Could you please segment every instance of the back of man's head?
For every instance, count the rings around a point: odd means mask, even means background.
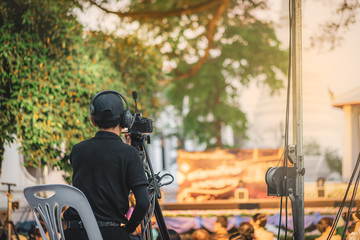
[[[93,116],[95,124],[100,128],[104,128],[104,129],[116,127],[120,123],[124,110],[124,106],[122,100],[120,96],[113,92],[105,92],[95,97],[92,101],[93,111],[91,114]]]

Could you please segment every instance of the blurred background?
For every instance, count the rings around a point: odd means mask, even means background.
[[[30,216],[22,194],[23,187],[43,183],[71,183],[70,150],[73,145],[94,135],[97,130],[90,125],[88,107],[91,99],[99,90],[114,89],[126,95],[132,112],[135,104],[131,97],[131,91],[138,91],[139,112],[154,121],[155,128],[149,145],[150,157],[156,172],[168,170],[176,180],[163,189],[162,205],[166,215],[176,215],[175,211],[194,209],[201,210],[218,210],[225,202],[232,211],[263,208],[270,209],[278,207],[278,199],[267,197],[264,179],[266,168],[277,165],[284,148],[286,96],[289,46],[289,1],[282,0],[256,1],[205,0],[189,1],[118,1],[114,0],[50,1],[32,1],[3,1],[0,5],[1,51],[0,126],[1,182],[17,184],[13,188],[14,200],[20,203],[20,208],[14,212],[14,222],[23,222]],[[360,109],[360,47],[359,2],[340,0],[323,1],[305,0],[303,4],[302,28],[303,40],[302,72],[303,80],[303,139],[305,159],[305,198],[318,214],[334,214],[337,200],[343,195],[355,164],[360,147],[359,117]],[[6,185],[0,185],[0,209],[5,215],[7,204]],[[292,143],[292,125],[288,131]],[[276,212],[269,209],[269,213],[272,217]],[[190,214],[178,212],[178,216]]]

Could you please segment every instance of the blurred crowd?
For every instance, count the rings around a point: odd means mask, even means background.
[[[180,234],[172,229],[168,229],[171,240],[273,240],[278,238],[274,233],[266,229],[267,219],[266,215],[259,213],[254,214],[248,222],[241,222],[237,228],[228,229],[228,220],[226,216],[218,216],[214,223],[211,231],[205,228],[198,229],[186,234]],[[358,208],[355,212],[351,213],[350,217],[343,213],[343,220],[350,219],[349,225],[345,234],[347,240],[360,240],[360,209]],[[327,240],[334,222],[334,217],[322,217],[316,224],[316,228],[317,230],[315,235],[321,235],[317,237],[312,237],[308,239],[321,240]],[[39,230],[35,224],[27,227],[33,229],[30,234],[26,234],[26,238],[20,235],[20,239],[42,240]],[[156,227],[156,222],[154,218],[154,224],[152,232],[153,234],[153,239],[162,240],[161,234]],[[341,240],[343,233],[339,227],[333,234],[330,240]],[[5,234],[0,234],[0,240],[6,239]],[[24,232],[24,230],[19,232]]]
[[[169,229],[170,239],[173,240],[273,240],[278,238],[271,231],[266,230],[267,218],[263,213],[258,213],[252,216],[250,222],[243,222],[234,230],[228,231],[228,221],[226,216],[218,216],[213,226],[213,232],[203,228],[195,230],[191,235],[181,235],[172,229]],[[334,222],[334,218],[330,217],[323,217],[316,223],[317,235],[321,235],[314,240],[327,240]],[[351,217],[351,223],[345,234],[347,240],[360,240],[360,221],[356,213],[353,213]],[[330,239],[331,240],[340,240],[342,239],[341,235],[344,234],[335,231]],[[154,239],[160,240],[162,239],[157,229],[154,227],[153,232],[156,237]]]

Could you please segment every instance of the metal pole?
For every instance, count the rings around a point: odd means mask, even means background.
[[[293,90],[293,113],[294,143],[296,146],[296,162],[297,174],[295,200],[293,212],[293,216],[296,220],[297,226],[294,226],[294,236],[296,240],[304,240],[304,168],[303,145],[303,118],[302,91],[303,93],[302,84],[302,0],[292,0],[292,40],[293,38],[292,45],[292,68]]]
[[[295,127],[297,124],[297,114],[296,110],[298,106],[297,105],[297,97],[296,99],[297,93],[297,68],[296,70],[297,62],[297,47],[296,49],[297,44],[299,44],[296,37],[296,13],[295,8],[296,4],[295,2],[299,0],[291,0],[291,16],[290,14],[291,22],[291,74],[292,102],[292,115],[293,127],[292,131],[293,137],[293,144],[296,145],[297,141],[297,128]]]

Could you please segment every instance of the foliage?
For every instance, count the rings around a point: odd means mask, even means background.
[[[341,176],[342,174],[342,160],[340,156],[338,155],[337,150],[333,150],[328,148],[325,151],[325,159],[327,162],[331,170],[334,171],[338,172]]]
[[[111,44],[105,49],[94,47],[94,43],[100,39],[91,34],[87,34],[72,13],[72,9],[79,6],[70,1],[3,1],[0,7],[0,29],[1,35],[0,56],[0,145],[13,142],[17,138],[21,143],[21,151],[27,160],[27,164],[37,167],[47,163],[52,167],[57,166],[69,172],[69,155],[71,147],[76,143],[92,136],[96,129],[90,124],[88,108],[91,97],[101,89],[126,89],[124,82],[130,82],[129,78],[137,76],[137,81],[143,81],[142,93],[146,93],[156,88],[156,83],[153,78],[147,82],[138,76],[139,72],[134,63],[143,63],[140,73],[146,77],[150,75],[158,76],[161,70],[156,49],[150,50],[137,38],[111,39],[107,38],[101,44],[114,42],[126,50],[117,57],[122,57],[130,51],[134,53],[121,64],[126,70],[117,68],[119,61],[111,57],[120,51]],[[154,94],[148,96],[145,107],[153,108],[156,102]],[[149,54],[149,59],[143,60],[143,54]]]
[[[320,145],[317,141],[313,140],[307,143],[304,143],[303,147],[303,151],[304,155],[321,155],[321,149]]]
[[[189,100],[188,106],[189,110],[184,119],[185,134],[202,143],[206,143],[208,147],[219,146],[219,142],[221,137],[222,126],[227,125],[231,126],[236,136],[244,138],[247,122],[245,114],[241,111],[241,107],[239,103],[239,93],[244,86],[248,85],[250,81],[255,81],[260,76],[261,81],[266,84],[271,86],[273,90],[280,88],[282,85],[281,81],[276,77],[276,67],[280,70],[285,70],[285,53],[280,50],[279,46],[279,42],[270,26],[255,19],[248,24],[237,22],[233,19],[226,28],[221,39],[214,42],[214,48],[221,51],[219,56],[210,58],[202,67],[199,71],[196,76],[179,81],[174,82],[168,93],[169,98],[175,105],[178,109],[182,109],[183,104],[182,100],[187,96]],[[229,40],[238,38],[238,40]],[[272,56],[271,61],[269,56]]]
[[[138,22],[140,27],[136,31],[150,42],[159,46],[169,67],[169,82],[167,90],[167,96],[170,103],[177,109],[178,117],[183,119],[183,126],[179,126],[180,133],[174,135],[184,134],[184,137],[195,139],[200,143],[206,143],[207,147],[221,146],[221,126],[231,126],[235,134],[244,138],[246,129],[247,121],[239,103],[239,95],[243,87],[248,85],[252,81],[257,81],[259,85],[266,84],[274,91],[282,87],[279,75],[285,72],[287,60],[286,53],[280,49],[280,43],[276,37],[271,23],[258,18],[259,14],[266,6],[264,1],[199,0],[189,1],[147,1],[143,0],[131,1],[129,5],[121,9],[110,8],[107,0],[98,1],[88,0],[91,4],[96,6],[106,13],[117,15],[123,24]],[[183,127],[185,132],[180,132]]]
[[[22,149],[29,165],[38,166],[43,162],[55,166],[62,155],[65,142],[81,140],[90,133],[90,126],[83,110],[87,104],[84,100],[92,95],[95,89],[95,78],[88,78],[88,71],[94,71],[84,58],[77,58],[75,49],[81,39],[81,28],[73,16],[67,16],[67,10],[70,6],[71,2],[64,2],[64,9],[55,3],[38,2],[29,4],[9,1],[2,4],[1,9],[2,24],[1,29],[1,117],[0,121],[1,129],[1,143],[12,142],[14,137],[21,141]],[[81,69],[76,68],[80,62]]]
[[[119,79],[111,79],[110,82],[114,85],[114,89],[124,89],[122,91],[125,96],[131,96],[132,91],[136,90],[138,94],[138,110],[146,116],[156,117],[159,106],[157,94],[160,90],[159,81],[163,78],[162,65],[162,59],[158,49],[146,45],[135,35],[131,35],[120,38],[113,34],[106,34],[103,32],[92,32],[90,37],[86,43],[89,48],[93,47],[97,49],[102,49],[102,52],[106,58],[111,61],[112,67],[116,70]],[[128,97],[129,108],[133,109],[133,101]],[[106,88],[106,85],[102,85],[102,89]]]

